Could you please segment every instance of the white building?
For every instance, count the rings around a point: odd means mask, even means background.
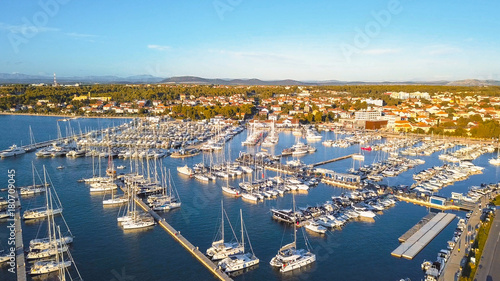
[[[379,120],[381,116],[381,112],[379,111],[356,111],[355,114],[355,120]]]

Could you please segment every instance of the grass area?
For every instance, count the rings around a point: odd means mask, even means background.
[[[471,281],[474,279],[477,268],[477,266],[480,262],[480,260],[489,232],[491,228],[491,222],[494,220],[491,216],[491,221],[482,223],[478,231],[476,239],[474,241],[470,251],[467,257],[467,263],[464,267],[459,281]],[[471,257],[476,257],[475,265],[471,263]],[[500,196],[496,196],[498,197],[494,200],[499,200]]]
[[[493,201],[492,199],[492,204],[493,202],[496,206],[500,206],[500,195],[498,195],[498,197],[497,195]]]

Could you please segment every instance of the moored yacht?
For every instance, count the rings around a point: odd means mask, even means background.
[[[248,268],[258,264],[259,260],[255,255],[251,246],[249,238],[248,240],[252,253],[245,253],[244,240],[245,227],[243,221],[242,212],[240,208],[241,230],[241,246],[242,250],[241,251],[243,254],[232,255],[226,258],[219,262],[219,267],[223,270],[228,273]],[[248,238],[248,232],[247,235]]]
[[[241,254],[244,252],[244,248],[242,244],[238,241],[234,242],[225,242],[224,232],[224,217],[227,216],[223,207],[223,203],[221,201],[221,210],[222,215],[221,220],[221,226],[219,231],[220,239],[213,242],[211,248],[207,249],[206,254],[213,260],[220,260],[232,255]],[[229,224],[232,230],[232,227],[230,223],[228,219]]]
[[[282,273],[298,269],[302,267],[312,263],[316,261],[316,255],[311,252],[307,249],[296,249],[296,242],[297,239],[296,234],[296,223],[293,223],[294,227],[293,231],[294,237],[294,241],[280,248],[276,256],[271,259],[270,264],[272,266],[280,268],[280,272]],[[306,240],[306,247],[308,243],[304,233],[305,242]],[[295,209],[295,201],[293,197],[293,204]]]
[[[189,168],[186,163],[186,165],[185,166],[177,167],[177,171],[180,173],[191,177],[194,173],[193,169]]]
[[[1,152],[0,153],[0,157],[3,158],[15,156],[26,153],[26,152],[23,148],[19,147],[16,147],[18,146],[14,144],[8,149]]]

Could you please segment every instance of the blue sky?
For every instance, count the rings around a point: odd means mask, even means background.
[[[334,1],[272,0],[131,1],[22,0],[3,0],[0,6],[0,72],[51,75],[54,71],[59,76],[111,75],[124,76],[146,74],[163,77],[191,75],[213,78],[256,78],[265,79],[396,81],[417,80],[500,79],[500,20],[498,14],[500,3],[496,1],[449,1],[383,0]]]

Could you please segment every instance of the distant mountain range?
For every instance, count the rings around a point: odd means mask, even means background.
[[[86,84],[101,83],[105,84],[148,83],[181,84],[195,84],[210,85],[212,84],[225,85],[291,85],[366,85],[433,85],[466,86],[500,86],[500,81],[496,80],[482,80],[472,79],[453,81],[439,80],[441,81],[403,81],[399,82],[387,81],[376,82],[354,81],[324,80],[326,81],[301,81],[288,79],[284,80],[237,79],[205,78],[193,76],[182,76],[166,78],[157,77],[150,75],[138,75],[129,77],[107,76],[85,76],[57,77],[57,82],[61,84],[70,84],[81,83]],[[53,84],[53,76],[32,75],[22,74],[18,73],[14,74],[0,73],[0,84],[25,83],[40,83]]]

